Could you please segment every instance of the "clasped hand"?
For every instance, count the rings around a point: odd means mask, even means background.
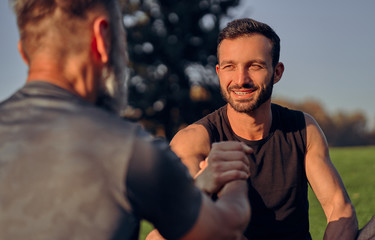
[[[213,143],[211,150],[208,156],[205,160],[200,162],[200,171],[195,176],[196,185],[202,190],[209,194],[218,193],[225,184],[234,180],[246,180],[250,175],[250,161],[248,155],[254,153],[252,149],[243,143],[234,141],[223,142]]]

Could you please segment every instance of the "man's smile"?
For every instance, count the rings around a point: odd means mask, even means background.
[[[233,97],[242,99],[247,98],[253,95],[253,94],[256,90],[258,88],[254,88],[238,89],[229,88],[228,90],[231,92],[232,92]]]

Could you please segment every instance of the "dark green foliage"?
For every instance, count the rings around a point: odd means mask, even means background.
[[[172,0],[129,1],[128,6],[124,11],[124,20],[128,35],[128,48],[132,71],[129,87],[129,105],[137,111],[128,111],[126,115],[135,120],[143,122],[147,129],[158,135],[158,130],[165,131],[165,135],[169,140],[182,125],[191,123],[224,104],[219,91],[215,68],[217,62],[216,55],[216,42],[220,27],[220,20],[226,13],[229,7],[238,5],[239,0],[182,0],[178,1]],[[195,91],[191,91],[191,86],[195,86]]]

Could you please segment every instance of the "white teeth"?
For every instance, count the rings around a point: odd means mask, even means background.
[[[249,93],[247,92],[235,92],[237,91],[233,92],[238,95],[245,95]]]

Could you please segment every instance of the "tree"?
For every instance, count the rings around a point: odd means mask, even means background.
[[[228,15],[228,8],[239,5],[239,0],[119,0],[127,6],[123,9],[124,17],[124,22],[127,29],[128,47],[131,71],[129,86],[129,106],[124,112],[125,117],[142,122],[146,129],[157,135],[166,137],[169,141],[180,128],[197,120],[221,106],[225,103],[221,97],[217,77],[215,72],[217,39],[220,29],[220,20]],[[327,113],[318,101],[310,100],[297,104],[278,99],[283,105],[306,112],[315,118],[325,133],[330,146],[366,145],[375,142],[374,132],[370,133],[365,129],[366,119],[362,113],[346,113],[340,112],[333,116]]]
[[[335,134],[332,140],[332,144],[336,146],[354,146],[367,145],[369,144],[368,140],[369,140],[370,133],[366,131],[367,120],[364,114],[360,112],[349,113],[339,112],[333,116],[334,127],[335,129]]]
[[[172,0],[127,0],[127,6],[124,10],[124,22],[127,29],[128,47],[131,69],[131,76],[129,84],[129,107],[125,113],[126,117],[143,122],[146,128],[155,133],[170,139],[181,126],[192,123],[225,103],[221,98],[215,71],[216,60],[216,41],[220,28],[220,19],[225,16],[229,7],[238,5],[239,0],[182,0],[178,1]]]
[[[375,143],[375,133],[370,131],[366,128],[367,124],[367,120],[364,114],[358,111],[356,112],[348,113],[340,111],[332,115],[327,113],[323,107],[322,104],[317,101],[312,99],[297,103],[292,102],[285,99],[281,99],[279,98],[272,101],[286,107],[299,110],[309,114],[318,122],[324,133],[330,146],[350,146],[369,145]]]

